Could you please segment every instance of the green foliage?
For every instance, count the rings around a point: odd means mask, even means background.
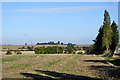
[[[29,51],[33,51],[33,47],[34,49],[33,45],[32,47],[28,46],[27,48]]]
[[[113,33],[111,47],[110,45],[111,51],[112,51],[111,56],[113,55],[117,45],[118,45],[119,39],[119,34],[117,28],[118,28],[117,24],[113,21],[112,25],[111,26]]]
[[[22,54],[22,52],[18,51],[17,50],[16,54]]]
[[[60,42],[59,40],[57,44],[60,44]]]
[[[119,49],[120,48],[120,44],[118,44]]]
[[[25,49],[24,45],[22,48],[23,49]]]
[[[68,42],[67,47],[66,53],[70,54],[75,50],[74,45],[75,44],[69,43]]]
[[[20,50],[14,50],[14,54],[15,53]]]
[[[73,48],[67,48],[67,51],[69,54],[73,52]]]
[[[43,54],[44,52],[44,48],[38,47],[34,49],[36,55],[37,54]]]
[[[96,38],[97,39],[93,41],[96,43],[94,43],[92,52],[90,53],[101,54],[103,49],[102,46],[102,40],[103,30],[103,26],[101,26],[99,30],[99,32]]]
[[[50,47],[42,48],[38,47],[34,49],[35,53],[38,54],[50,54],[63,53],[63,48],[62,47],[54,46],[53,47],[49,46]]]
[[[107,61],[111,60],[112,58],[113,57],[109,56],[105,58]]]
[[[12,54],[11,50],[8,50],[6,54],[7,55],[12,55],[13,53]]]
[[[61,42],[61,45],[63,45],[63,42]]]
[[[23,53],[19,51],[21,50],[14,50],[14,53],[18,54],[22,54]]]
[[[110,25],[111,23],[110,17],[108,12],[105,10],[104,19],[103,25],[103,29],[102,42],[102,48],[105,48],[107,51],[110,50],[110,46],[112,41],[112,29]]]
[[[45,43],[47,42],[43,43],[38,43],[35,45],[56,45],[60,44],[60,43],[60,41],[59,41],[56,43],[52,41],[49,42]],[[61,45],[63,45],[63,44],[62,42]]]
[[[96,54],[103,54],[107,56],[110,56],[111,55],[110,51],[112,50],[112,54],[113,53],[118,43],[118,37],[119,39],[118,33],[117,26],[115,22],[113,21],[112,25],[111,26],[111,22],[109,14],[105,9],[104,18],[104,20],[103,25],[104,26],[100,27],[99,32],[96,38],[97,39],[93,41],[96,43],[94,43],[92,52]]]
[[[68,43],[67,46],[67,48],[74,48],[74,44],[70,43]]]
[[[76,54],[83,54],[83,52],[79,52]]]

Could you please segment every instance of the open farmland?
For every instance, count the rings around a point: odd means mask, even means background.
[[[2,74],[3,80],[8,80],[11,78],[12,78],[11,80],[14,78],[14,80],[20,79],[24,80],[29,79],[34,79],[38,78],[42,80],[50,79],[59,80],[63,79],[72,80],[80,79],[82,80],[86,80],[107,79],[118,80],[119,78],[119,74],[120,74],[118,70],[108,64],[102,57],[98,57],[93,55],[87,55],[69,54],[33,54],[23,54],[21,55],[3,55],[2,62],[2,68],[3,72]]]

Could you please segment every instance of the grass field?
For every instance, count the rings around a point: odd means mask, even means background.
[[[50,79],[59,80],[64,79],[71,80],[75,80],[79,79],[83,80],[87,80],[108,79],[114,79],[118,80],[119,78],[118,76],[114,76],[112,72],[116,70],[115,69],[104,61],[102,57],[98,57],[93,55],[87,55],[69,54],[38,54],[40,55],[34,54],[30,54],[24,55],[25,54],[21,55],[3,55],[2,62],[2,71],[3,69],[2,77],[7,79],[8,77],[8,80],[11,78],[15,78],[17,79],[22,78],[21,80],[31,79],[35,79],[38,78],[42,80]],[[108,75],[108,71],[110,71],[109,73]],[[110,70],[114,70],[112,71]],[[116,74],[118,74],[117,72]]]

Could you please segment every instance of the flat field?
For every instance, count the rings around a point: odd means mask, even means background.
[[[120,78],[120,71],[112,66],[111,66],[101,57],[100,57],[93,55],[88,55],[70,54],[21,54],[17,55],[3,55],[2,58],[2,74],[3,80],[28,80],[26,79],[43,80],[49,79],[56,80],[62,80],[60,79],[69,80],[96,80],[100,79],[115,80],[119,80]]]

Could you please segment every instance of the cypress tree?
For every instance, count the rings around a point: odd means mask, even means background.
[[[104,52],[104,55],[109,55],[112,43],[112,36],[113,32],[111,26],[110,27],[111,22],[109,14],[105,9],[104,15],[104,19],[103,26],[100,27],[99,32],[96,38],[97,39],[93,41],[95,42],[93,47],[94,49],[93,48],[93,53],[98,54],[103,54]]]
[[[99,30],[99,32],[96,38],[96,40],[94,40],[95,44],[93,46],[94,50],[93,48],[93,53],[98,54],[102,54],[102,39],[103,31],[103,27],[101,26]]]
[[[113,33],[112,37],[112,41],[111,48],[110,46],[112,53],[111,51],[111,56],[113,56],[115,50],[117,45],[118,45],[119,39],[119,35],[117,27],[118,29],[118,27],[116,23],[115,22],[114,20],[111,26]]]
[[[110,17],[108,12],[105,10],[104,19],[103,26],[103,30],[102,43],[102,48],[104,48],[105,49],[104,54],[104,55],[108,56],[106,55],[109,55],[110,51],[110,47],[112,42],[112,29],[110,25],[111,23]]]

